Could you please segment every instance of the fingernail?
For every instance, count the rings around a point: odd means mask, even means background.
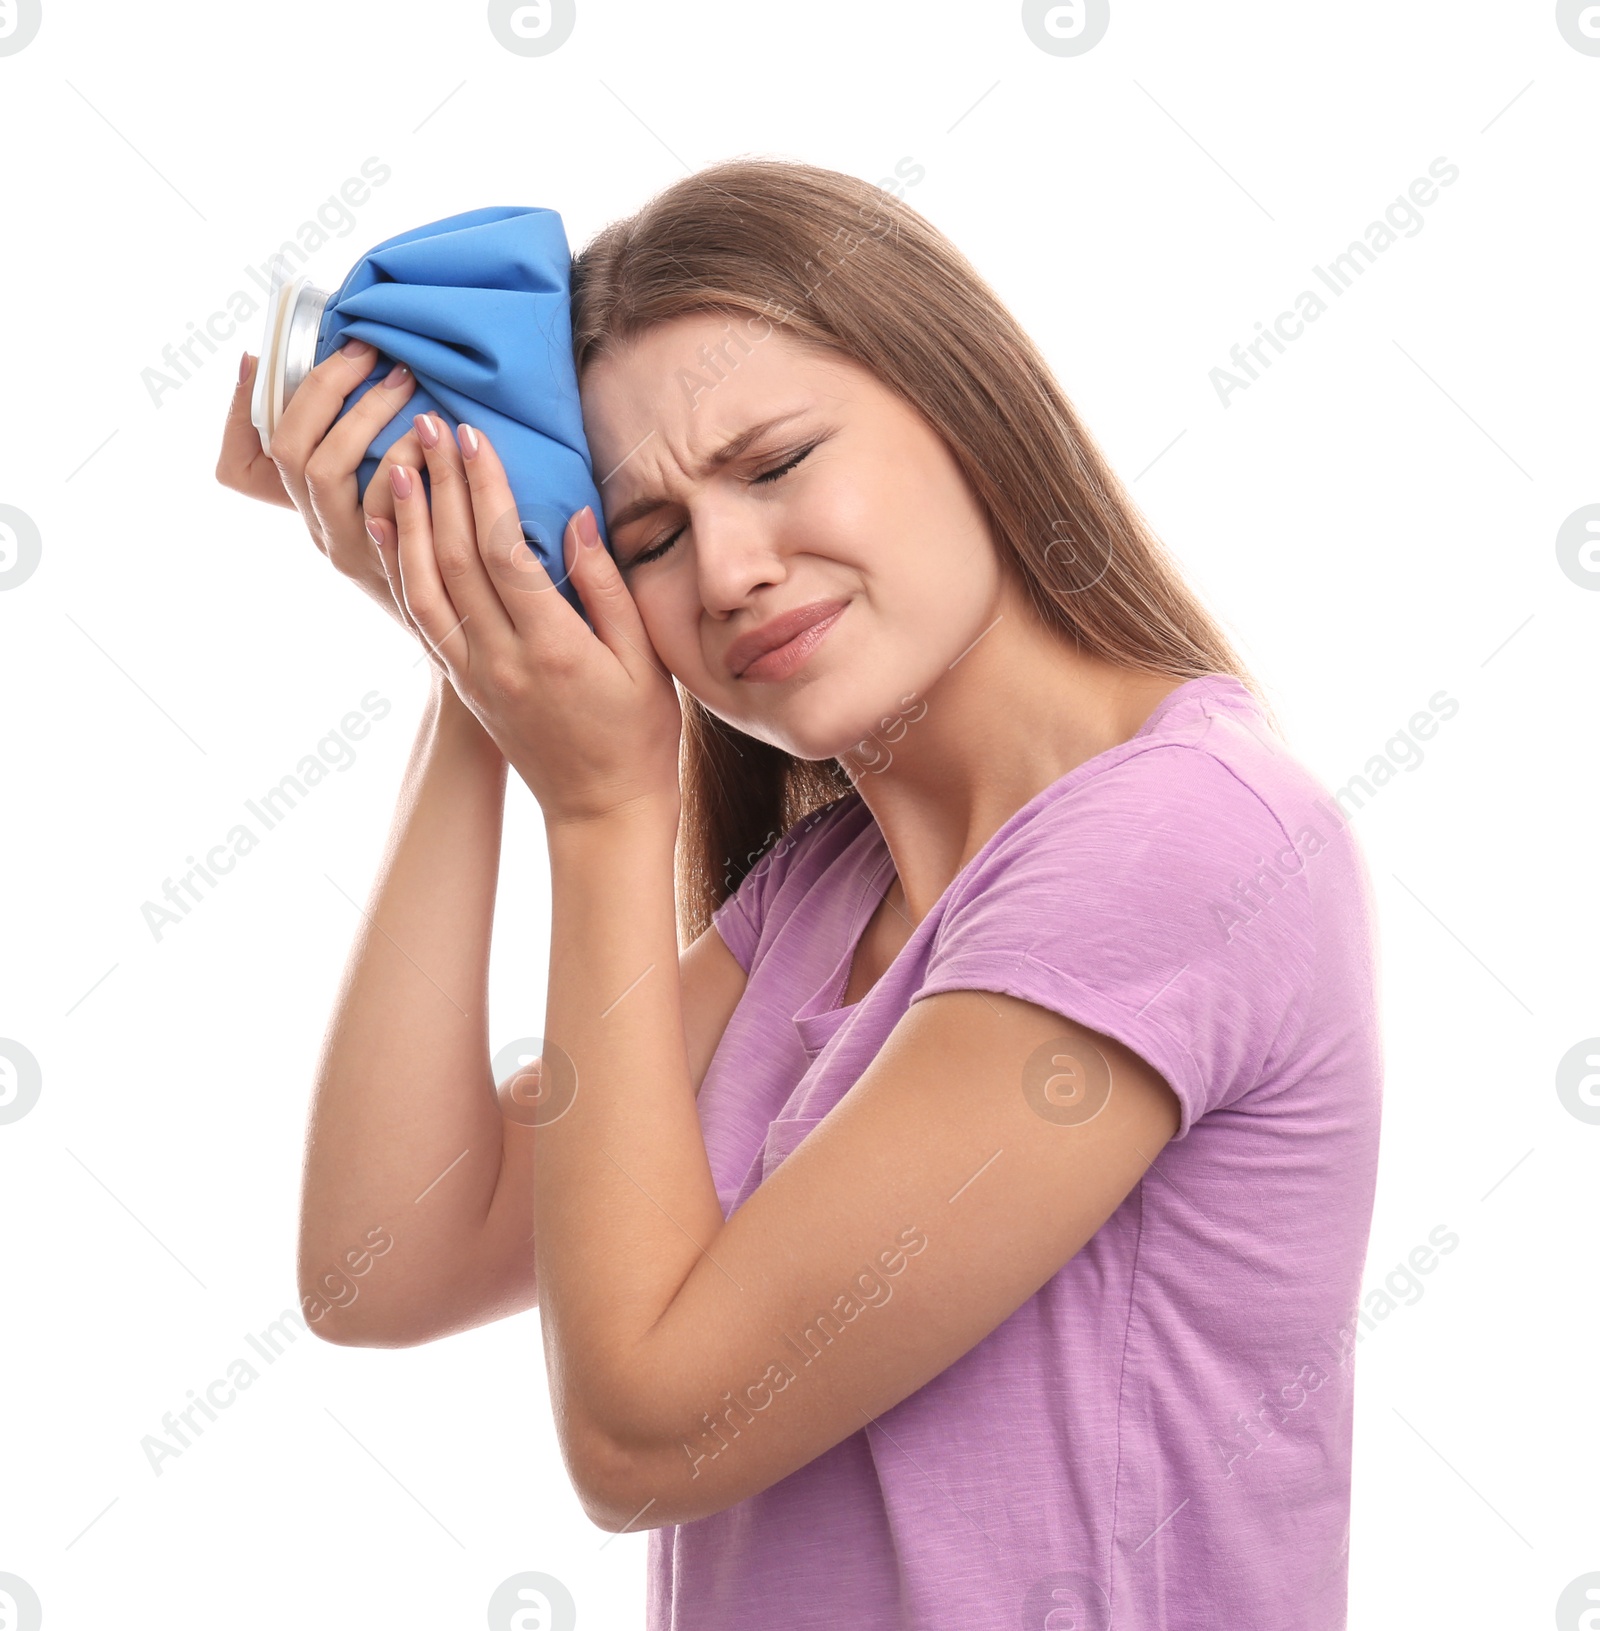
[[[592,506],[586,505],[580,513],[578,523],[578,529],[581,542],[587,547],[598,547],[601,542]]]
[[[411,475],[403,466],[393,465],[390,469],[390,477],[392,490],[396,497],[401,498],[409,497],[412,489]]]
[[[239,383],[243,383],[248,376],[250,363],[250,355],[247,350],[241,356],[238,375]]]
[[[408,368],[402,364],[396,364],[381,383],[385,386],[393,386],[402,382],[409,374]]]
[[[340,349],[343,356],[357,360],[374,349],[370,345],[364,342],[352,340]]]
[[[420,440],[424,447],[431,450],[437,446],[440,439],[438,428],[429,414],[413,415],[413,422]]]
[[[382,546],[384,540],[381,530],[381,523],[369,516],[366,521],[366,529],[376,545]]]
[[[458,438],[465,460],[473,460],[478,456],[479,448],[479,439],[474,429],[468,425],[461,424],[458,431]]]

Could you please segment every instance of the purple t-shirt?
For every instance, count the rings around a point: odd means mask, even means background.
[[[730,1215],[851,1089],[914,1000],[957,988],[1010,993],[1114,1037],[1154,1065],[1181,1105],[1179,1130],[1127,1198],[1072,1260],[974,1348],[878,1419],[762,1492],[710,1517],[649,1533],[649,1631],[836,1631],[1330,1631],[1345,1626],[1355,1321],[1374,1196],[1382,1076],[1370,878],[1341,810],[1273,733],[1241,681],[1213,673],[1170,692],[1134,738],[1081,764],[1019,808],[960,871],[865,998],[840,1009],[855,945],[894,873],[877,821],[855,791],[789,829],[713,920],[750,979],[700,1088],[699,1113],[723,1214]]]

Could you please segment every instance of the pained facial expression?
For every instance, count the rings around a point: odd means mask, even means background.
[[[612,548],[659,657],[686,689],[723,720],[804,760],[846,754],[927,694],[993,619],[1002,589],[999,561],[981,510],[946,443],[913,408],[854,361],[805,349],[764,318],[704,312],[655,326],[626,349],[591,362],[581,382],[584,421]],[[818,601],[844,607],[802,662],[784,676],[735,676],[728,659],[735,640],[775,618]],[[719,467],[706,462],[735,436],[782,416]]]

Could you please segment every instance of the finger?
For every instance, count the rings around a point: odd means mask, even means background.
[[[396,464],[413,470],[422,464],[422,448],[415,432],[404,435],[386,450],[367,486],[362,508],[336,519],[332,512],[326,517],[319,517],[329,540],[328,556],[340,570],[351,572],[365,564],[366,554],[372,547],[371,519],[380,518],[388,521],[388,539],[397,540],[394,518],[394,500],[389,471]],[[312,462],[321,457],[321,449]]]
[[[435,531],[436,551],[441,537],[448,530],[463,531],[470,537],[474,520],[470,494],[459,449],[446,424],[437,413],[413,415],[413,430],[407,440],[416,442],[421,460],[426,464],[431,492],[431,510]]]
[[[404,622],[421,638],[421,633],[405,606],[398,554],[398,530],[395,517],[396,502],[390,472],[397,465],[415,471],[425,464],[423,445],[415,429],[386,449],[363,498],[364,520],[368,536],[375,538],[381,550],[389,552],[380,554],[386,572],[393,575],[392,591]],[[381,523],[377,532],[372,531],[374,523]],[[430,471],[430,483],[435,479]]]
[[[419,469],[423,464],[423,447],[416,433],[412,431],[401,437],[384,452],[362,500],[365,518],[379,517],[395,522],[395,498],[391,480],[391,469],[398,465],[410,470]]]
[[[303,508],[309,508],[304,478],[305,466],[342,411],[346,398],[371,375],[378,354],[374,346],[353,340],[310,370],[287,402],[271,438],[269,453],[283,472],[285,485]]]
[[[636,604],[616,564],[600,538],[591,506],[586,506],[571,518],[563,536],[568,573],[574,580],[598,638],[613,652],[631,677],[640,678],[647,669],[665,679],[671,678],[656,654]]]
[[[427,459],[432,497],[431,510],[434,554],[441,580],[458,614],[469,621],[474,638],[514,639],[515,627],[500,593],[486,567],[477,529],[476,514],[459,446],[439,416],[418,415],[415,422]],[[526,554],[519,525],[514,514],[499,524],[502,533],[514,529],[516,547]]]
[[[464,423],[456,432],[472,502],[479,554],[496,598],[519,639],[535,641],[551,655],[577,651],[578,634],[588,637],[581,618],[560,594],[546,569],[526,540],[504,469],[486,434]]]
[[[415,438],[408,436],[393,444],[381,458],[373,478],[368,484],[363,499],[363,509],[368,518],[377,517],[386,519],[393,523],[395,515],[395,502],[389,470],[396,464],[403,464],[408,468],[416,468],[422,463],[422,450]]]
[[[407,603],[398,554],[398,528],[393,518],[367,517],[366,530],[381,566],[400,622],[416,637],[423,649],[424,654],[435,668],[448,675],[448,667],[422,632]],[[385,476],[385,487],[389,479]]]
[[[424,466],[424,448],[414,429],[389,447],[380,460],[373,478],[368,484],[363,500],[365,515],[386,518],[392,523],[395,517],[395,499],[389,470],[397,464],[413,470]]]
[[[260,435],[251,418],[251,399],[258,358],[246,355],[243,373],[236,386],[227,414],[215,475],[220,484],[253,498],[291,509],[293,503],[276,465],[262,446]]]
[[[473,647],[481,632],[475,629],[469,642],[465,618],[458,611],[442,579],[434,549],[433,529],[422,487],[420,470],[395,464],[391,472],[391,485],[395,490],[399,572],[404,603],[424,640],[448,665],[452,674],[465,674],[470,670]]]
[[[365,494],[363,519],[367,538],[372,538],[402,622],[427,646],[405,600],[398,553],[398,529],[395,518],[395,500],[390,471],[396,464],[412,471],[421,468],[424,448],[413,430],[393,443],[383,456]]]
[[[423,448],[414,431],[402,437],[390,446],[382,456],[363,497],[363,508],[367,517],[381,517],[393,522],[395,515],[395,500],[390,477],[390,469],[397,463],[413,470],[423,464]]]
[[[307,501],[326,531],[333,535],[363,507],[357,474],[373,440],[398,414],[415,389],[415,379],[409,370],[397,364],[384,381],[369,388],[325,434],[303,465]]]

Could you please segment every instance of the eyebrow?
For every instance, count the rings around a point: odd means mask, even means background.
[[[756,441],[770,430],[804,415],[809,409],[797,408],[748,427],[731,438],[707,456],[695,473],[703,479],[741,456]],[[666,506],[671,501],[661,496],[647,494],[626,504],[608,522],[608,529],[617,530]]]

